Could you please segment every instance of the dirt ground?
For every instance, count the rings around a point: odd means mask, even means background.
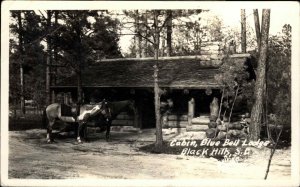
[[[146,130],[142,132],[111,132],[111,142],[105,142],[104,133],[95,133],[89,135],[91,141],[81,144],[77,144],[74,137],[60,135],[56,139],[54,144],[47,144],[45,139],[46,135],[45,130],[37,129],[23,131],[9,131],[9,178],[44,179],[94,178],[101,179],[156,179],[160,178],[167,179],[210,179],[214,178],[243,179],[263,179],[264,177],[270,152],[267,148],[254,151],[250,157],[241,163],[224,163],[214,158],[205,158],[167,154],[158,154],[148,153],[140,150],[141,147],[151,144],[155,141],[154,129]],[[290,179],[291,171],[291,148],[277,150],[273,158],[268,180],[278,180]],[[172,140],[175,136],[174,134],[163,137],[166,140]]]

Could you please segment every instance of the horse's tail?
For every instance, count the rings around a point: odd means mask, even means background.
[[[47,114],[46,111],[46,107],[43,111],[42,122],[42,129],[46,129],[48,124]]]

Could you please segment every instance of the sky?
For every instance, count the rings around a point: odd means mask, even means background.
[[[271,9],[270,30],[270,35],[274,35],[281,31],[283,25],[287,23],[291,24],[300,17],[299,12],[295,13],[295,7],[299,6],[299,4],[291,2],[204,2],[178,2],[180,1],[169,3],[171,2],[166,1],[144,2],[140,1],[134,2],[114,2],[112,1],[108,3],[100,2],[92,2],[86,3],[74,2],[71,4],[65,3],[64,6],[65,9],[101,9],[108,9],[112,10],[135,9],[152,9],[156,8],[169,9],[202,9],[202,8],[210,10],[211,14],[217,15],[222,19],[225,26],[229,26],[238,30],[240,29],[240,12],[241,8],[246,8],[246,20],[250,26],[254,27],[253,8],[262,7]],[[17,10],[19,6],[19,8],[24,9],[43,10],[43,8],[52,9],[61,9],[61,6],[54,2],[47,2],[45,6],[38,3],[30,2],[20,2],[14,6]],[[128,51],[132,35],[125,35],[120,38],[120,46],[122,53]],[[257,9],[259,10],[260,17],[261,19],[261,9]],[[294,17],[298,14],[298,18]]]
[[[270,29],[269,33],[272,35],[276,34],[277,32],[281,32],[282,26],[287,23],[291,23],[292,20],[293,22],[293,12],[289,11],[289,9],[280,9],[277,7],[271,9],[270,22]],[[230,11],[222,9],[212,9],[211,11],[215,12],[216,14],[221,16],[223,18],[224,24],[233,26],[237,26],[240,27],[240,9],[236,8],[237,9],[230,9]],[[254,26],[253,9],[246,9],[246,20],[254,29]],[[257,9],[259,10],[260,22],[261,24],[261,9]]]
[[[270,28],[269,33],[270,35],[274,35],[280,32],[281,32],[283,25],[287,23],[290,24],[293,22],[293,17],[294,13],[288,9],[282,9],[279,7],[272,7],[271,9],[270,22]],[[241,8],[237,7],[238,8],[230,8],[230,10],[226,8],[218,7],[219,8],[209,9],[210,10],[208,14],[211,15],[215,15],[221,18],[223,21],[224,26],[228,26],[228,27],[240,29],[241,26],[240,21],[240,14]],[[128,52],[128,48],[130,44],[130,39],[134,36],[127,35],[120,37],[120,45],[122,53]],[[246,21],[253,29],[255,32],[254,25],[253,8],[250,9],[246,9]],[[261,19],[262,9],[257,9],[259,10],[260,23],[261,25]]]

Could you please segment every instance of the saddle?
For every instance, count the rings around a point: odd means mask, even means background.
[[[76,105],[71,105],[61,104],[61,116],[68,117],[77,117],[79,114],[79,110],[80,106],[75,104]]]

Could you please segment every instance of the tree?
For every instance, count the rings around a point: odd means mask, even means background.
[[[110,18],[106,11],[92,11],[82,10],[78,11],[73,10],[71,11],[61,11],[61,19],[65,23],[60,30],[60,37],[57,42],[59,43],[59,47],[63,56],[63,60],[67,66],[71,67],[73,71],[77,76],[77,103],[83,103],[82,88],[82,78],[81,72],[87,65],[92,63],[97,60],[104,58],[121,57],[121,54],[119,50],[118,41],[119,38],[117,34],[117,21]]]
[[[265,179],[267,179],[271,162],[280,138],[282,133],[283,137],[282,140],[290,143],[291,139],[291,99],[291,28],[290,24],[285,24],[282,30],[282,34],[270,37],[269,42],[268,60],[267,67],[266,97],[266,107],[265,112],[271,112],[270,116],[270,120],[266,120],[267,131],[269,140],[271,140],[273,145],[271,151],[265,176]],[[272,91],[267,90],[276,90],[276,92]]]
[[[12,36],[14,36],[10,41],[10,84],[10,90],[12,90],[10,93],[10,101],[21,102],[21,113],[25,114],[25,110],[24,103],[25,99],[29,99],[38,98],[38,93],[33,90],[44,90],[44,86],[41,87],[41,82],[43,82],[45,78],[40,77],[44,71],[44,56],[43,47],[40,43],[43,37],[42,30],[40,26],[41,21],[40,16],[33,11],[11,11],[11,16],[13,21],[10,24],[10,28]],[[43,102],[38,102],[39,105],[43,104]],[[20,81],[16,81],[17,78]]]
[[[136,58],[140,58],[141,56],[141,41],[142,39],[140,34],[137,35],[136,34],[134,38],[135,42]],[[135,33],[140,33],[141,31],[140,20],[139,11],[137,10],[133,11],[135,12]]]
[[[21,114],[24,115],[25,113],[25,107],[24,90],[24,71],[23,67],[24,59],[23,39],[23,28],[22,24],[21,11],[17,11],[19,12],[16,12],[18,21],[18,27],[19,45],[20,60],[20,87],[21,95],[20,93],[21,101]]]
[[[156,140],[155,147],[156,151],[161,152],[162,148],[163,139],[162,132],[161,116],[160,111],[160,97],[158,81],[158,71],[159,71],[158,67],[158,63],[159,43],[159,34],[158,18],[159,12],[158,10],[154,10],[153,14],[154,24],[153,23],[154,30],[154,34],[153,38],[155,51],[154,58],[155,62],[154,69],[154,82],[155,106],[156,126]]]
[[[87,19],[90,15],[94,14],[94,12],[86,11],[62,11],[62,17],[65,22],[64,28],[62,29],[61,40],[60,46],[64,53],[63,55],[68,64],[72,67],[75,72],[77,76],[77,103],[83,103],[82,92],[82,81],[81,72],[84,67],[86,63],[86,57],[89,52],[89,48],[86,41],[86,37],[85,32],[91,27],[91,23],[89,23]]]
[[[261,36],[260,29],[259,14],[257,9],[255,9],[253,10],[254,20],[255,27],[256,37],[258,51],[260,51],[260,44]]]
[[[266,70],[267,51],[268,49],[268,41],[270,22],[270,9],[263,9],[262,14],[262,22],[260,34],[260,46],[258,62],[257,75],[257,77],[255,85],[255,90],[254,94],[255,100],[252,108],[251,115],[251,125],[249,129],[250,129],[250,139],[253,140],[258,140],[260,136],[261,124],[262,115],[263,111],[263,99],[265,90]]]
[[[133,57],[137,58],[146,57],[146,53],[147,43],[148,38],[147,31],[149,28],[147,21],[147,11],[145,10],[124,10],[123,12],[126,17],[122,20],[122,27],[131,30],[133,27],[133,42],[130,47],[131,53],[130,51],[129,57]]]
[[[177,56],[186,55],[192,55],[199,54],[201,46],[202,36],[204,34],[203,30],[206,29],[205,26],[202,26],[201,19],[201,13],[206,12],[208,11],[206,10],[201,9],[198,9],[194,10],[172,10],[172,54]],[[213,32],[210,33],[214,33],[218,36],[218,32],[211,31]]]
[[[166,25],[167,35],[166,40],[167,40],[166,44],[167,42],[167,49],[166,56],[171,56],[172,52],[172,24],[173,14],[171,10],[167,10],[167,15],[165,16],[169,17],[169,18]]]
[[[141,46],[142,50],[143,48],[147,48],[148,53],[153,51],[154,61],[155,61],[154,70],[154,102],[155,106],[156,126],[156,135],[155,152],[161,152],[162,148],[163,141],[162,130],[161,118],[160,105],[160,99],[161,91],[158,84],[159,74],[159,66],[158,61],[160,48],[160,44],[162,44],[162,49],[160,54],[163,55],[165,54],[164,47],[164,43],[167,39],[167,56],[170,56],[173,50],[172,47],[172,32],[174,27],[176,26],[184,31],[186,36],[189,36],[189,32],[185,31],[195,27],[199,27],[199,25],[195,24],[196,22],[190,20],[186,21],[180,20],[179,22],[175,22],[179,25],[174,25],[172,21],[175,19],[179,19],[182,17],[188,17],[194,14],[200,14],[202,10],[144,10],[142,13],[140,10],[138,15],[136,11],[124,11],[125,15],[134,20],[135,29],[132,34],[135,35],[135,38],[141,37],[145,42],[153,44],[149,48],[146,46]],[[140,55],[135,55],[137,51],[136,43],[133,45],[131,45],[131,53],[129,56],[138,56]],[[137,22],[136,15],[140,16],[142,21]],[[165,32],[167,37],[164,37]],[[138,30],[136,26],[136,25],[138,25]],[[184,27],[186,29],[181,29]],[[152,40],[149,38],[152,37]],[[128,29],[129,27],[125,27]]]
[[[119,38],[117,34],[118,28],[118,21],[110,17],[106,11],[11,11],[12,22],[10,23],[10,27],[12,36],[10,40],[10,83],[13,82],[10,86],[10,102],[17,101],[23,103],[25,99],[33,99],[37,102],[39,106],[44,106],[46,99],[49,104],[50,93],[49,90],[50,84],[54,84],[53,78],[49,76],[55,74],[57,79],[68,76],[72,73],[76,72],[80,75],[81,69],[85,66],[101,58],[117,58],[122,56],[119,49],[118,42]],[[21,89],[20,65],[22,65],[23,79],[23,93]],[[21,24],[17,19],[21,17]],[[54,23],[51,22],[54,15]],[[48,47],[44,51],[44,45]],[[79,78],[79,84],[82,78]],[[49,60],[53,60],[54,64]],[[47,69],[47,77],[45,75]]]
[[[217,16],[209,16],[208,20],[207,21],[207,25],[203,23],[203,29],[208,31],[209,36],[209,40],[212,41],[220,41],[224,40],[224,35],[222,27],[224,26],[223,23],[222,19],[221,19]]]
[[[160,14],[158,17],[158,21],[161,23],[168,18],[166,23],[162,26],[160,37],[160,51],[159,56],[184,55],[195,54],[194,49],[195,48],[200,46],[200,37],[201,29],[199,23],[200,18],[194,18],[199,16],[205,10],[200,9],[196,10],[160,10]],[[130,53],[126,56],[131,57],[136,57],[138,52],[138,56],[144,57],[149,56],[154,56],[154,47],[149,40],[153,35],[152,28],[154,20],[153,21],[152,12],[148,10],[140,10],[136,11],[126,10],[124,13],[128,19],[124,19],[123,23],[123,27],[132,31],[135,38],[131,44],[130,49]],[[131,24],[133,26],[127,26]],[[134,42],[138,40],[138,43]],[[137,19],[139,20],[137,23]]]
[[[51,94],[50,90],[51,80],[50,68],[52,64],[52,43],[51,38],[52,40],[50,33],[52,29],[52,25],[51,20],[53,12],[51,10],[47,10],[46,27],[46,29],[48,32],[46,39],[47,43],[47,50],[46,67],[46,105],[49,105],[51,102]]]
[[[276,115],[277,117],[277,123],[281,125],[286,129],[290,129],[291,125],[291,28],[290,24],[285,24],[282,29],[282,33],[278,35],[272,36],[269,39],[268,62],[266,72],[267,70],[266,78],[267,76],[266,89],[267,111]],[[271,90],[277,90],[275,92]]]
[[[253,92],[252,93],[253,87],[250,74],[247,70],[248,66],[246,63],[238,63],[232,58],[227,54],[225,58],[223,58],[223,62],[219,69],[221,73],[217,74],[215,77],[216,81],[223,85],[219,114],[218,118],[220,118],[221,112],[223,107],[223,114],[222,118],[224,119],[226,118],[230,123],[232,114],[234,107],[237,102],[243,102],[244,100],[251,101]]]
[[[241,45],[242,53],[246,53],[246,44],[247,46],[246,39],[246,20],[245,9],[241,9]]]

